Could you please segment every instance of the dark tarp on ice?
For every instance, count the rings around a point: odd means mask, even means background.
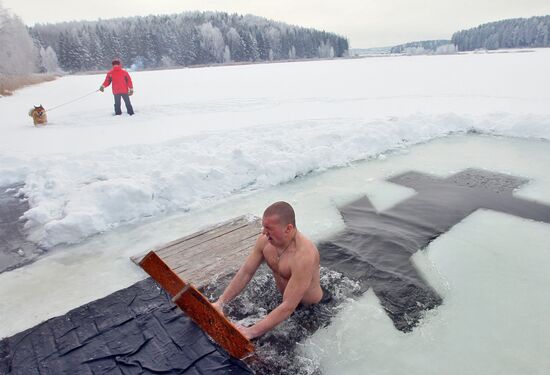
[[[106,297],[75,309],[62,316],[51,319],[25,331],[0,341],[0,374],[19,374],[23,375],[44,374],[241,374],[252,374],[251,370],[242,362],[229,356],[226,352],[211,341],[184,313],[171,303],[169,296],[150,279],[146,279]]]

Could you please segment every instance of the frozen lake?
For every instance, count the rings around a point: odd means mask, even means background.
[[[370,290],[359,300],[348,302],[329,327],[321,330],[299,346],[300,355],[309,368],[321,368],[324,373],[392,373],[405,366],[415,373],[461,373],[478,370],[489,374],[545,373],[550,367],[546,353],[549,349],[550,305],[546,288],[550,281],[546,270],[550,263],[550,225],[488,210],[480,210],[469,216],[413,257],[414,265],[443,298],[441,306],[427,312],[426,317],[410,332],[404,333],[396,329],[375,295]],[[0,275],[0,292],[10,297],[2,302],[0,313],[11,325],[2,327],[2,335],[9,335],[45,319],[129,285],[146,276],[127,257],[208,224],[246,212],[260,214],[268,202],[291,197],[297,212],[299,228],[319,242],[344,229],[337,207],[366,193],[378,211],[384,211],[415,194],[413,190],[384,181],[389,177],[401,172],[412,170],[443,177],[471,167],[523,177],[531,181],[514,194],[521,197],[549,204],[550,178],[545,167],[550,165],[550,142],[469,135],[449,137],[413,147],[386,157],[312,175],[260,192],[241,195],[208,209],[166,217],[162,220],[124,228],[96,237],[80,245],[57,249],[33,264]]]
[[[0,140],[0,185],[24,184],[20,193],[27,198],[26,240],[47,251],[34,263],[0,274],[0,315],[5,322],[0,328],[0,338],[10,335],[127,286],[146,277],[128,258],[202,227],[245,213],[259,214],[274,200],[287,200],[296,208],[298,228],[320,243],[346,229],[338,208],[367,195],[376,211],[385,213],[418,193],[387,179],[412,170],[443,179],[470,168],[513,176],[527,181],[513,192],[513,197],[550,205],[550,113],[549,76],[544,74],[550,55],[548,49],[535,52],[444,56],[397,57],[135,73],[137,116],[116,118],[110,115],[112,97],[104,95],[51,112],[50,125],[40,130],[31,127],[25,111],[40,98],[51,98],[53,106],[92,89],[102,76],[69,77],[18,92],[14,97],[0,99],[4,137]],[[329,325],[298,345],[299,366],[304,371],[319,369],[325,374],[392,374],[404,368],[413,373],[543,374],[549,372],[550,332],[549,276],[546,270],[550,264],[550,224],[483,208],[473,212],[412,256],[414,267],[443,300],[408,332],[399,331],[371,287],[361,298],[347,301]],[[166,92],[157,92],[158,82],[172,82]]]

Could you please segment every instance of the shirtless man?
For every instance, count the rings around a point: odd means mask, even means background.
[[[272,329],[291,315],[300,303],[307,305],[315,304],[321,301],[323,294],[320,284],[320,258],[318,249],[309,239],[298,231],[295,224],[295,215],[292,206],[285,202],[276,202],[267,208],[264,212],[262,221],[263,229],[251,253],[223,293],[213,305],[222,312],[223,305],[229,302],[243,290],[252,278],[264,260],[272,271],[277,288],[283,296],[283,302],[264,318],[250,327],[237,327],[247,338],[252,339],[260,336]]]

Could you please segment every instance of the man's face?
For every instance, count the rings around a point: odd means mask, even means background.
[[[270,216],[264,216],[262,220],[263,229],[262,232],[267,237],[269,242],[274,246],[279,247],[284,245],[288,235],[290,232],[289,225],[285,226],[280,223],[280,218],[276,215],[272,215]]]

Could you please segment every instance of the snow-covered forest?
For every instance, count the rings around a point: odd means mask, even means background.
[[[30,29],[31,35],[46,52],[50,47],[55,53],[62,69],[69,72],[103,69],[108,66],[113,57],[120,57],[126,65],[138,68],[154,68],[166,66],[185,66],[199,64],[280,60],[284,59],[338,57],[344,56],[348,49],[348,42],[346,38],[331,33],[289,25],[250,15],[245,16],[218,12],[187,12],[182,14],[121,18],[108,20],[69,22],[56,24],[36,25]]]
[[[479,49],[484,49],[493,50],[503,48],[546,47],[550,46],[550,16],[540,16],[542,17],[520,18],[504,20],[480,25],[474,28],[457,32],[452,35],[452,43],[456,45],[459,51],[469,51]]]

